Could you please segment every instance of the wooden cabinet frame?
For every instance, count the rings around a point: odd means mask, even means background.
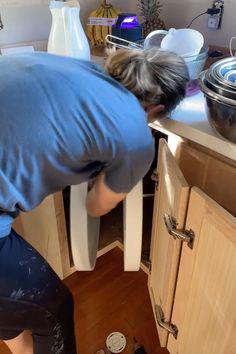
[[[74,270],[71,264],[67,236],[65,221],[63,199],[62,193],[58,192],[53,195],[48,196],[38,207],[27,213],[21,213],[17,219],[13,226],[28,242],[40,252],[60,277],[62,279],[71,274]]]
[[[155,198],[151,254],[152,268],[148,282],[154,313],[161,306],[164,313],[163,321],[167,327],[177,326],[178,331],[177,338],[160,328],[160,316],[155,316],[161,345],[167,347],[171,354],[233,354],[236,350],[235,332],[236,328],[236,310],[234,310],[234,299],[236,295],[236,281],[233,276],[236,272],[236,219],[232,214],[236,215],[236,170],[235,165],[210,153],[201,151],[187,144],[183,144],[174,149],[179,165],[174,157],[170,152],[166,143],[162,141],[158,162],[159,180],[159,186]],[[183,233],[185,229],[192,229],[195,234],[193,250],[178,240],[173,240],[166,230],[163,221],[163,216],[166,212],[172,214],[176,219],[178,227]],[[188,195],[188,184],[190,191],[189,197],[181,198],[185,191]],[[186,222],[181,218],[186,212],[187,217]],[[214,178],[214,174],[218,175],[217,184]]]

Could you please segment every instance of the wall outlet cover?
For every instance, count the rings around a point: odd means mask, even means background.
[[[217,30],[219,27],[219,16],[209,16],[208,18],[207,27],[210,29]]]

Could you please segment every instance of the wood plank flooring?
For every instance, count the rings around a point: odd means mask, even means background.
[[[126,337],[127,345],[122,353],[127,354],[133,354],[133,337],[143,344],[146,350],[147,354],[167,354],[168,351],[160,348],[147,287],[147,276],[143,271],[135,272],[123,272],[123,253],[117,247],[98,259],[94,272],[79,272],[75,273],[66,279],[65,282],[72,292],[75,300],[75,324],[78,354],[93,354],[98,350],[105,347],[106,338],[111,332],[118,331],[122,332]],[[0,354],[10,354],[2,343],[0,346]]]

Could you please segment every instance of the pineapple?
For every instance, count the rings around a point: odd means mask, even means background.
[[[141,11],[141,15],[144,19],[144,22],[142,23],[143,31],[143,38],[144,38],[151,32],[155,30],[161,29],[165,29],[165,23],[160,19],[159,18],[160,13],[163,5],[161,4],[159,0],[138,0],[138,7],[139,7]]]

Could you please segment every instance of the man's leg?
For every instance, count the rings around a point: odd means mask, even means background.
[[[76,354],[73,317],[73,299],[71,294],[48,264],[39,254],[36,250],[12,230],[11,234],[0,240],[0,339],[7,341],[15,338],[15,342],[8,342],[10,345],[18,342],[30,346],[24,334],[17,338],[24,330],[28,330],[32,331],[33,344],[34,354]]]

